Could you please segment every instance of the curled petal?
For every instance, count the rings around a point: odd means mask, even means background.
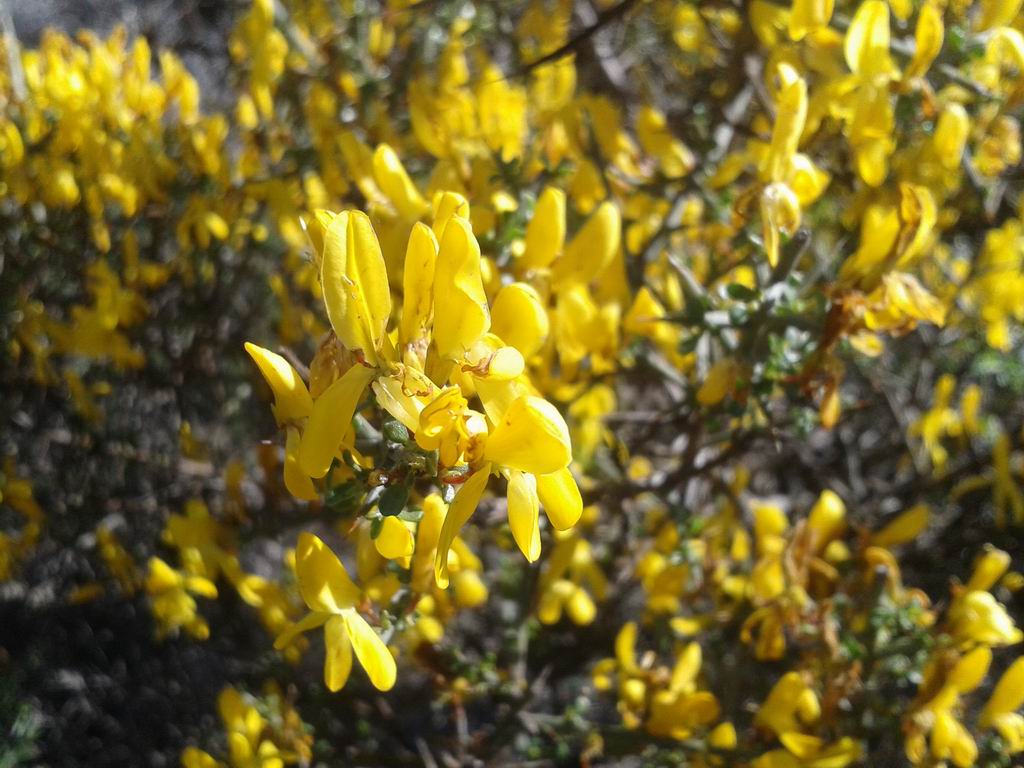
[[[280,355],[246,341],[245,349],[256,363],[275,396],[274,415],[279,424],[306,418],[312,410],[313,402],[305,383],[291,365]]]

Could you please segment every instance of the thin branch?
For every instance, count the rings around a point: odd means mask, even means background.
[[[600,30],[630,10],[632,6],[636,4],[636,0],[621,0],[617,4],[601,12],[594,23],[579,32],[563,45],[533,61],[522,66],[513,76],[517,77],[526,75],[538,67],[557,61],[577,51],[583,43],[587,41]]]

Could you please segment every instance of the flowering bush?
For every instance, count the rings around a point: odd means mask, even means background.
[[[226,46],[233,64],[215,103],[172,52],[153,53],[144,37],[46,34],[36,49],[7,36],[0,79],[0,324],[4,462],[0,478],[0,724],[10,737],[0,760],[102,765],[666,765],[837,768],[860,765],[1011,766],[1024,759],[1024,660],[1019,658],[1024,512],[1024,225],[1020,190],[1024,23],[1021,0],[683,1],[252,0],[239,6]],[[132,696],[161,705],[133,713]]]

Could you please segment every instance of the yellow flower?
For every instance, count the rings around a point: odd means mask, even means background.
[[[1016,626],[1004,607],[989,592],[976,590],[967,592],[956,601],[950,609],[950,624],[955,639],[962,643],[978,642],[993,646],[1016,644],[1024,638],[1024,634]]]
[[[396,674],[395,661],[386,645],[356,609],[362,595],[359,588],[351,581],[343,565],[333,552],[314,534],[302,533],[297,544],[295,569],[301,596],[311,612],[277,638],[275,648],[282,649],[288,646],[297,635],[323,625],[325,629],[325,658],[324,677],[326,685],[331,692],[340,690],[347,682],[351,669],[353,652],[377,689],[387,691],[394,685]]]
[[[192,594],[212,599],[217,597],[217,589],[213,582],[201,576],[187,575],[173,569],[165,561],[153,556],[149,561],[144,587],[150,598],[152,611],[159,626],[159,635],[164,636],[183,628],[195,639],[203,640],[209,636],[209,627],[206,621],[197,614],[197,605]]]

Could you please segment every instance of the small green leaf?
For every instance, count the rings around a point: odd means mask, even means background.
[[[727,286],[726,291],[730,298],[741,301],[753,301],[757,299],[759,294],[756,289],[752,289],[740,283],[731,283]]]
[[[384,490],[378,502],[378,508],[383,516],[394,516],[400,514],[403,510],[408,500],[409,494],[409,488],[403,484],[390,486]]]

